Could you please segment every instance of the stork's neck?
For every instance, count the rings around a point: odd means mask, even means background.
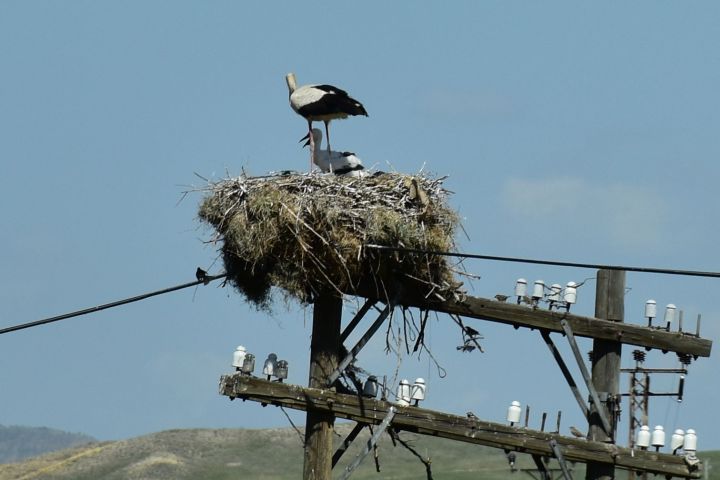
[[[323,140],[322,134],[317,131],[314,131],[312,137],[313,135],[313,144],[311,145],[313,161],[322,168],[320,164],[322,161],[322,155],[325,154],[325,150],[322,147],[322,138]]]
[[[292,73],[288,73],[286,76],[286,80],[290,96],[296,89],[296,82],[295,75]]]

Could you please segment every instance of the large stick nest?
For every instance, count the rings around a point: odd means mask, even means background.
[[[442,188],[443,178],[432,178],[423,173],[412,176],[394,173],[384,173],[360,178],[318,174],[280,174],[263,177],[242,176],[211,183],[199,210],[199,217],[217,230],[213,241],[222,241],[222,254],[229,281],[258,308],[269,309],[271,302],[271,287],[279,287],[287,296],[308,304],[321,293],[359,293],[391,301],[396,295],[407,294],[441,297],[456,293],[459,286],[445,257],[421,253],[391,252],[368,248],[369,244],[446,252],[454,248],[454,234],[459,222],[458,216],[447,204],[448,192]]]

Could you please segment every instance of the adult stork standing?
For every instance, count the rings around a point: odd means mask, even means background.
[[[351,152],[343,152],[331,150],[327,151],[321,148],[323,135],[320,129],[314,128],[311,130],[312,135],[307,135],[301,140],[307,140],[304,146],[310,145],[312,158],[313,163],[319,167],[324,172],[330,172],[339,175],[346,175],[359,177],[368,175],[364,170],[361,159]]]
[[[306,85],[297,87],[294,73],[287,73],[286,80],[289,91],[290,104],[294,111],[303,117],[308,121],[308,134],[311,141],[311,150],[314,151],[314,142],[312,132],[312,121],[323,121],[325,126],[328,156],[331,149],[329,131],[329,124],[332,119],[344,119],[349,116],[368,115],[363,105],[358,101],[349,96],[347,92],[334,86],[325,84],[319,85]]]

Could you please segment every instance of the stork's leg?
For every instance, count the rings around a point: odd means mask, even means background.
[[[315,145],[313,136],[312,127],[312,121],[308,121],[308,125],[310,148],[310,170],[308,171],[312,172],[313,170],[313,161],[315,149]]]
[[[331,148],[330,144],[329,127],[330,120],[325,120],[324,122],[325,126],[327,141],[327,147],[328,157],[330,157]]]

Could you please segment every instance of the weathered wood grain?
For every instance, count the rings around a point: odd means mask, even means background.
[[[649,451],[633,450],[606,443],[596,442],[523,428],[512,427],[502,424],[472,419],[421,408],[396,406],[397,412],[392,422],[392,428],[531,454],[553,456],[550,440],[555,439],[566,460],[585,463],[592,462],[613,465],[618,468],[688,478],[702,478],[701,465],[690,467],[683,457]],[[238,398],[300,410],[315,410],[328,413],[335,416],[369,424],[379,424],[385,416],[390,406],[389,402],[336,393],[329,389],[306,388],[288,384],[268,381],[236,374],[223,376],[220,383],[220,393],[233,399]]]
[[[425,299],[410,292],[406,292],[392,300],[397,305],[433,310],[439,312],[507,324],[517,327],[546,330],[552,332],[561,332],[560,319],[564,318],[569,324],[576,336],[604,340],[616,341],[622,343],[709,358],[713,341],[685,333],[672,332],[644,326],[576,315],[564,311],[536,309],[523,305],[511,304],[478,297],[466,296],[462,301],[450,300],[444,301]],[[370,292],[348,292],[349,294],[358,295],[382,302],[387,300]]]

